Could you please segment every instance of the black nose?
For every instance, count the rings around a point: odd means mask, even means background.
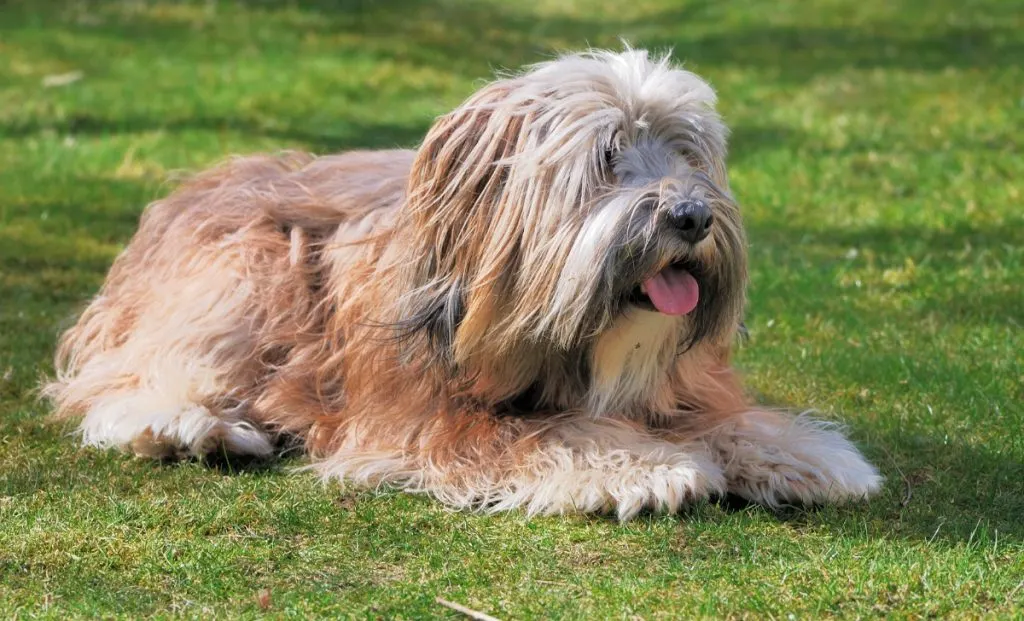
[[[675,205],[669,210],[668,217],[669,223],[676,229],[683,239],[691,243],[696,243],[707,237],[711,230],[713,222],[713,217],[710,207],[702,200],[688,200]]]

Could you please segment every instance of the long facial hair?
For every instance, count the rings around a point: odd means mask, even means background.
[[[629,315],[645,312],[630,304],[630,293],[646,278],[673,263],[687,266],[700,285],[698,306],[663,336],[676,356],[705,344],[728,345],[740,323],[746,275],[745,243],[739,211],[730,194],[725,169],[725,129],[714,109],[715,93],[694,74],[672,68],[666,59],[651,61],[639,50],[621,56],[597,53],[537,66],[524,73],[491,84],[433,125],[412,167],[407,207],[398,215],[389,257],[400,293],[389,315],[379,317],[403,344],[403,359],[446,370],[445,382],[476,386],[488,402],[530,400],[534,407],[581,408],[590,390],[595,347],[604,334]],[[710,203],[716,221],[710,238],[697,246],[683,242],[665,226],[664,215],[673,202],[696,196]],[[642,84],[627,83],[616,63],[641,64]]]

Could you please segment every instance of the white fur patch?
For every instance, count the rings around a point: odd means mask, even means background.
[[[621,318],[607,331],[601,335],[593,349],[591,364],[593,385],[589,410],[596,416],[641,400],[644,395],[656,395],[658,387],[664,383],[677,347],[681,324],[685,319],[645,310],[636,309]]]

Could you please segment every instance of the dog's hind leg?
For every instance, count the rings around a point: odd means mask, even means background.
[[[155,212],[148,212],[138,235],[113,267],[102,291],[62,338],[57,357],[57,379],[43,390],[58,405],[57,417],[81,419],[80,431],[85,444],[120,448],[156,458],[178,453],[202,454],[220,448],[233,453],[264,455],[272,451],[272,435],[250,417],[252,404],[297,333],[308,329],[310,298],[301,238],[251,214],[211,212],[185,213],[178,218],[180,225],[165,222],[175,217],[159,204]]]
[[[59,405],[58,416],[81,418],[80,430],[84,444],[121,448],[152,457],[164,457],[179,453],[203,454],[222,446],[228,452],[262,455],[272,450],[269,436],[246,419],[248,393],[260,374],[256,348],[253,297],[250,285],[233,270],[231,256],[218,258],[207,257],[201,272],[153,282],[141,275],[98,297],[64,338],[58,363],[59,378],[46,389]]]
[[[178,457],[187,454],[199,456],[221,449],[232,454],[264,456],[272,453],[273,445],[267,433],[240,416],[227,414],[223,409],[214,411],[206,406],[170,396],[158,389],[135,391],[103,397],[94,402],[83,418],[79,429],[85,444],[103,447],[116,447],[129,450],[139,456],[154,458]]]

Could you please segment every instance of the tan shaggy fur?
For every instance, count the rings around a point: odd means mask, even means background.
[[[674,511],[697,499],[728,491],[770,506],[861,498],[879,489],[880,476],[834,426],[754,406],[745,397],[728,361],[744,307],[746,249],[739,210],[730,193],[725,165],[725,128],[714,110],[715,94],[700,78],[637,50],[569,55],[493,82],[434,125],[417,151],[356,152],[320,157],[294,153],[233,159],[191,180],[144,212],[137,235],[113,266],[101,291],[59,343],[57,378],[45,388],[62,417],[78,418],[84,442],[156,457],[223,450],[241,454],[269,455],[282,435],[300,438],[321,475],[365,486],[386,484],[433,495],[453,507],[545,513],[613,511],[625,520],[643,509]],[[688,314],[664,314],[643,299],[644,283],[665,270],[685,270],[699,283],[700,303]],[[704,201],[712,212],[707,239],[689,241],[665,220],[679,201]]]

